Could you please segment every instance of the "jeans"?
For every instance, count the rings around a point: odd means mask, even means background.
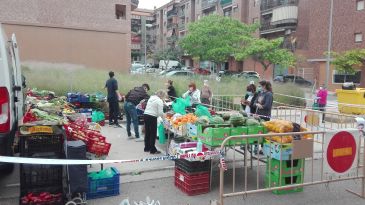
[[[129,102],[125,102],[124,106],[124,110],[126,115],[127,125],[127,132],[128,136],[131,136],[131,123],[133,123],[133,125],[135,133],[135,137],[138,138],[139,138],[139,126],[137,112],[136,106],[133,103]]]
[[[110,101],[109,104],[109,124],[118,124],[119,107],[119,105],[118,101]]]
[[[151,153],[155,153],[157,150],[155,146],[155,142],[157,137],[157,117],[152,116],[148,115],[144,115],[145,129],[145,140],[144,138],[145,146],[144,150],[145,152],[149,151]]]
[[[322,122],[326,121],[325,120],[325,112],[324,114],[326,105],[324,104],[319,104],[318,107],[319,105],[319,110],[322,111]]]

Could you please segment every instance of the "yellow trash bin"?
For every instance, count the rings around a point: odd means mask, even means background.
[[[365,89],[363,88],[358,88],[355,90],[350,90],[336,89],[337,96],[338,102],[339,103],[338,108],[340,113],[353,114],[365,114]],[[350,105],[345,105],[348,104]]]

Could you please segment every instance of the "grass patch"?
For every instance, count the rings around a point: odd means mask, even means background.
[[[69,92],[75,92],[90,93],[103,92],[105,95],[105,83],[108,78],[108,71],[104,70],[98,70],[83,68],[78,68],[70,69],[62,67],[63,68],[31,67],[23,66],[23,73],[26,78],[28,87],[54,91],[58,95],[65,95]],[[242,79],[226,78],[222,78],[221,82],[217,82],[214,77],[206,76],[198,76],[193,78],[179,77],[168,78],[174,81],[174,85],[179,96],[181,96],[187,89],[187,85],[191,82],[195,82],[200,90],[203,84],[203,80],[208,79],[213,92],[216,95],[244,95],[246,91],[246,87],[249,82]],[[121,93],[125,94],[134,87],[140,86],[144,83],[148,83],[151,88],[150,94],[160,89],[165,89],[165,82],[169,79],[155,75],[133,75],[122,73],[116,73],[116,78],[119,84],[119,89]],[[300,88],[294,85],[290,85],[274,84],[273,87],[274,94],[277,93],[300,97],[304,97],[304,91]],[[306,105],[304,100],[287,97],[284,96],[274,95],[274,100],[283,103],[298,106]]]

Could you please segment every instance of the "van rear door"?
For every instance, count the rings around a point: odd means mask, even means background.
[[[14,77],[14,88],[13,88],[16,101],[15,103],[16,105],[16,109],[17,119],[21,119],[23,117],[24,105],[23,83],[23,81],[21,69],[18,46],[15,34],[12,34],[11,41],[9,46],[11,51],[11,58],[13,67]]]

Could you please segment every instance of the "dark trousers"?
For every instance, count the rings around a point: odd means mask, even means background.
[[[110,101],[109,104],[109,124],[118,124],[119,107],[119,105],[118,101]]]
[[[126,115],[127,125],[127,132],[128,136],[131,136],[131,123],[133,123],[133,125],[135,133],[135,137],[138,138],[139,138],[139,126],[137,112],[136,106],[133,103],[129,102],[125,102],[124,107],[124,111]]]
[[[157,150],[155,146],[155,142],[157,137],[157,117],[152,116],[148,115],[144,115],[145,131],[145,140],[144,138],[145,146],[144,151],[150,151],[150,153],[155,153]]]
[[[322,122],[324,122],[325,118],[325,112],[324,114],[326,105],[324,104],[318,104],[319,108],[319,110],[323,112],[322,115]]]

